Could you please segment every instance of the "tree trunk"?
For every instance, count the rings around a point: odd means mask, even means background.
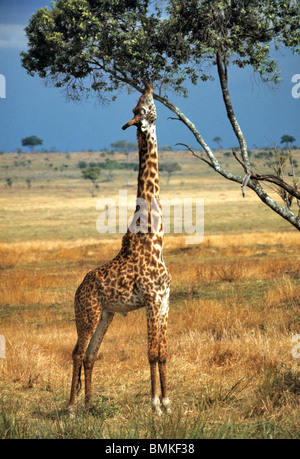
[[[250,172],[251,169],[247,149],[247,145],[243,134],[235,115],[232,104],[228,87],[228,80],[226,63],[225,61],[226,57],[222,58],[222,54],[219,48],[216,56],[218,73],[224,102],[226,109],[227,115],[236,136],[239,142],[242,157],[244,163],[246,167]]]
[[[91,191],[92,197],[95,197],[96,193],[96,182],[94,181],[92,181],[92,193]]]

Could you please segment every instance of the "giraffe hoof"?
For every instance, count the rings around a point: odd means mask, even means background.
[[[153,408],[154,413],[158,416],[160,416],[158,417],[162,416],[163,413],[160,407],[158,406],[157,406]]]
[[[153,412],[159,416],[163,415],[162,414],[161,405],[161,403],[158,397],[155,397],[152,401],[152,406]]]
[[[173,411],[171,407],[172,406],[168,406],[164,407],[164,410],[167,415],[171,415]]]
[[[74,419],[75,417],[75,411],[74,406],[70,405],[72,406],[68,406],[67,408],[67,412],[69,419]]]
[[[172,409],[170,400],[167,398],[168,399],[163,399],[162,401],[162,405],[165,413],[169,415],[172,414]]]

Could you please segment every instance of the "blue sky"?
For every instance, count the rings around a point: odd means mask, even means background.
[[[90,148],[96,150],[109,147],[111,143],[124,138],[133,143],[136,139],[135,129],[121,130],[122,125],[130,119],[139,94],[121,94],[115,102],[107,106],[98,105],[95,99],[79,102],[66,102],[63,95],[57,88],[45,87],[44,81],[37,76],[31,78],[22,67],[19,54],[22,50],[26,50],[26,37],[23,29],[27,25],[32,14],[39,8],[51,5],[49,0],[0,0],[0,74],[4,75],[6,82],[6,98],[0,98],[0,151],[12,151],[21,146],[21,139],[30,135],[36,135],[43,140],[43,147],[48,149],[54,147],[59,150],[72,152]],[[231,67],[229,76],[231,96],[238,120],[245,135],[249,148],[266,146],[275,140],[278,144],[283,133],[293,135],[300,146],[299,122],[300,118],[300,98],[296,99],[292,97],[292,75],[300,73],[300,65],[299,56],[293,55],[288,49],[283,49],[278,57],[283,79],[277,89],[271,90],[257,80],[251,70],[239,70]],[[211,148],[217,147],[213,141],[214,137],[221,136],[223,147],[228,149],[237,144],[226,116],[217,79],[213,82],[200,83],[195,87],[191,87],[187,99],[169,95],[170,99],[191,119]],[[193,137],[181,123],[166,119],[173,114],[157,102],[158,119],[157,124],[158,145],[173,145],[178,142],[187,143],[193,147],[197,145]]]

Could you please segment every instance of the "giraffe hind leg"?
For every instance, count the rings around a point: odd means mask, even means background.
[[[169,307],[169,290],[167,290],[163,297],[162,303],[160,307],[159,328],[159,341],[158,362],[160,379],[161,389],[161,402],[165,412],[169,415],[172,411],[170,401],[168,396],[167,383],[167,373],[166,369],[167,351],[167,327]]]
[[[98,289],[95,280],[95,271],[90,271],[86,276],[76,291],[74,307],[75,312],[77,333],[78,337],[77,342],[72,354],[73,362],[73,371],[70,398],[68,409],[71,417],[74,412],[74,409],[76,394],[81,385],[81,371],[85,356],[87,350],[92,337],[95,331],[101,315],[101,308],[98,299]]]
[[[70,398],[68,406],[69,417],[74,417],[74,413],[75,411],[74,406],[75,404],[76,394],[77,396],[81,386],[81,370],[84,356],[90,340],[90,337],[85,337],[85,340],[79,339],[79,337],[72,354],[73,362],[73,370],[71,387]]]
[[[146,309],[147,313],[147,321],[148,343],[148,358],[150,366],[151,388],[151,403],[153,411],[160,416],[162,413],[161,406],[161,402],[159,396],[157,384],[157,368],[159,353],[159,305],[147,305]]]
[[[148,354],[150,366],[151,382],[152,407],[157,414],[161,415],[162,412],[161,407],[168,414],[172,413],[167,387],[167,373],[166,369],[167,351],[167,325],[169,306],[169,291],[167,290],[163,296],[161,303],[157,305],[153,305],[147,308],[148,343]],[[158,395],[157,376],[157,363],[159,371],[161,390],[161,400]]]
[[[82,386],[81,379],[81,377],[82,363],[79,369],[78,379],[76,389],[76,395],[78,396],[81,390]]]
[[[97,355],[99,349],[105,334],[114,316],[114,313],[103,310],[98,324],[92,336],[85,354],[83,361],[85,373],[85,404],[88,409],[90,400],[92,393],[92,383],[91,385],[93,367],[96,359]]]

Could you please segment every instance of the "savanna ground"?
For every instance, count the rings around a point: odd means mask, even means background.
[[[243,200],[239,186],[214,175],[199,161],[187,153],[162,153],[162,160],[179,161],[183,170],[172,177],[168,186],[166,177],[161,174],[161,196],[166,197],[202,197],[205,201],[205,237],[200,245],[186,245],[184,235],[165,235],[165,260],[172,277],[168,334],[169,340],[168,377],[174,414],[158,418],[152,414],[150,406],[150,380],[148,363],[145,310],[134,311],[126,317],[116,315],[105,337],[94,370],[94,396],[90,412],[83,411],[83,394],[79,395],[77,417],[69,420],[66,410],[70,386],[72,364],[71,355],[76,339],[73,305],[74,292],[88,270],[112,258],[120,247],[121,234],[100,234],[96,231],[97,199],[104,196],[118,198],[119,188],[127,189],[129,200],[136,193],[136,171],[117,171],[110,183],[100,177],[98,197],[92,198],[77,166],[79,160],[92,161],[104,160],[98,153],[7,154],[0,156],[1,169],[0,262],[0,333],[6,338],[6,358],[0,358],[0,438],[133,438],[170,439],[181,438],[299,438],[300,361],[292,337],[300,332],[300,241],[299,232],[269,210],[248,189]],[[13,179],[12,187],[4,186],[7,176]],[[233,158],[222,159],[233,163]],[[26,178],[31,178],[30,188]]]

